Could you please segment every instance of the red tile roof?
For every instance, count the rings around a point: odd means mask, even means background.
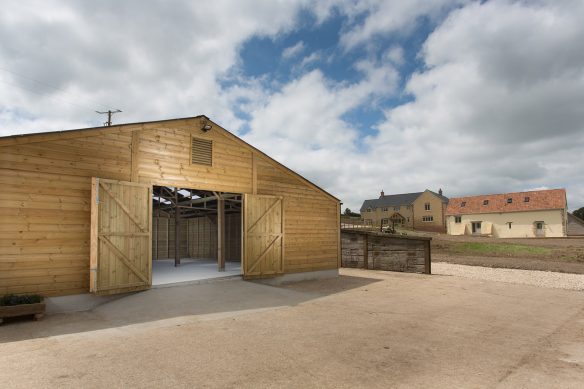
[[[540,210],[559,209],[563,209],[567,208],[565,189],[553,189],[551,190],[545,190],[497,194],[483,195],[455,198],[450,198],[446,211],[446,215],[456,215],[471,214],[492,213],[515,212]],[[512,198],[512,202],[508,203],[508,198]],[[524,200],[529,197],[528,203]],[[465,205],[461,206],[463,202]]]

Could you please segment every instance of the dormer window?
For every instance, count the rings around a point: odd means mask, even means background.
[[[524,202],[527,203],[530,201],[530,197],[529,196],[525,196],[527,197],[524,197]]]
[[[488,205],[489,204],[489,200],[487,199],[486,198],[483,202],[483,205]]]
[[[466,207],[466,201],[462,201],[464,202],[460,203],[461,208],[462,207]]]
[[[507,204],[511,204],[513,199],[511,198],[507,198]]]

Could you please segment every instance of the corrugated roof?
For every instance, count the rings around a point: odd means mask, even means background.
[[[565,189],[553,189],[545,190],[520,192],[497,194],[482,195],[454,198],[450,198],[445,215],[458,215],[471,214],[492,213],[515,212],[556,209],[563,209],[567,208],[566,195]],[[507,201],[511,198],[511,202]]]

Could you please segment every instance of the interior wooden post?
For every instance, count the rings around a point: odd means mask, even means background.
[[[190,230],[189,225],[190,219],[186,219],[186,228],[187,232],[186,239],[186,256],[190,258],[191,257],[190,252]]]
[[[218,196],[217,205],[217,229],[218,233],[217,246],[217,251],[218,271],[225,271],[225,207],[225,200],[221,197]]]
[[[178,188],[176,187],[174,188],[175,208],[175,267],[180,266],[180,234],[179,236],[180,230],[180,208],[178,205]]]
[[[155,259],[158,260],[159,258],[159,237],[160,211],[160,207],[161,201],[160,194],[158,194],[158,204],[156,217],[155,244],[156,249],[155,252]]]

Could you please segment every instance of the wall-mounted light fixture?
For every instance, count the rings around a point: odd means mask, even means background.
[[[207,123],[208,124],[203,125],[203,127],[201,129],[202,131],[207,132],[211,130],[212,129],[212,125]]]

